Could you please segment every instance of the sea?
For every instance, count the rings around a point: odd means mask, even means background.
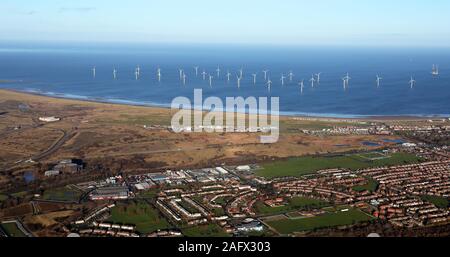
[[[21,42],[0,42],[0,88],[58,97],[133,105],[169,107],[174,98],[183,96],[193,100],[194,89],[203,89],[203,98],[211,96],[218,97],[224,101],[226,97],[279,97],[280,114],[332,117],[408,116],[450,117],[450,48],[444,48],[311,46],[172,44],[79,43]],[[273,83],[269,92],[263,73],[265,69],[269,70],[268,75]],[[310,78],[320,72],[320,82],[312,86]],[[344,90],[342,78],[348,73],[351,78],[348,85]],[[436,77],[431,74],[433,64],[438,65],[440,74]],[[208,75],[203,81],[202,71],[214,76],[210,87]],[[179,77],[179,68],[186,74],[186,84]],[[243,72],[240,87],[236,86],[240,68]],[[383,77],[378,88],[376,82],[376,75]],[[412,76],[417,83],[411,88],[409,82]],[[161,82],[157,78],[157,68],[161,69]],[[140,66],[140,75],[137,81],[135,71]],[[303,93],[298,83],[304,79]],[[281,81],[282,74],[286,77],[284,86]],[[256,85],[253,80],[253,73],[257,74]],[[230,82],[226,77],[227,72],[231,72]],[[116,79],[113,78],[113,69],[117,70]],[[289,76],[290,70],[294,75],[291,82]],[[197,76],[194,66],[199,67]],[[216,70],[219,66],[220,72],[219,77]],[[95,66],[95,78],[92,74]]]

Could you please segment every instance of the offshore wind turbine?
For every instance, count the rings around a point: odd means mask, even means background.
[[[282,86],[284,86],[285,81],[286,77],[285,78],[284,74],[281,74],[281,80],[280,78]]]
[[[439,74],[439,66],[434,64],[433,63],[432,71],[432,75],[434,76],[438,76]]]
[[[198,66],[194,66],[195,74],[197,78],[198,75],[198,71],[199,67]]]
[[[301,92],[301,94],[303,94],[304,84],[304,80],[301,80],[299,83],[300,88]]]
[[[203,77],[203,80],[206,80],[206,76],[207,74],[205,70],[204,69],[202,73],[201,73]]]
[[[242,77],[237,76],[237,84],[238,90],[240,87]]]
[[[268,88],[268,92],[272,91],[271,90],[272,82],[270,78],[268,78],[267,83]]]
[[[311,87],[314,88],[314,84],[316,81],[315,76],[314,78],[314,73],[309,81],[311,82]]]
[[[320,72],[316,74],[317,80],[317,84],[320,84],[320,77],[322,73],[323,72]]]
[[[140,72],[141,70],[139,64],[136,68],[137,76],[140,77]]]
[[[159,66],[157,69],[157,76],[158,82],[161,82],[161,76],[162,78],[161,69]]]
[[[411,89],[416,85],[416,81],[413,77],[412,75],[411,78],[409,82]]]
[[[217,76],[218,79],[220,76],[220,70],[221,72],[220,67],[219,65],[216,70]]]
[[[209,85],[212,89],[212,82],[213,76],[211,75],[209,75]]]
[[[380,83],[383,78],[378,75],[376,75],[376,84],[378,88],[380,85]]]
[[[269,71],[269,70],[266,69],[262,71],[264,74],[264,80],[267,81],[267,75]]]
[[[135,71],[135,80],[138,80],[139,78],[139,73],[137,69]]]
[[[227,78],[227,82],[231,81],[230,80],[231,75],[232,75],[229,71],[228,69],[227,71],[227,75],[226,73]]]
[[[252,74],[253,78],[253,84],[256,85],[256,81],[257,73],[254,73]]]
[[[179,69],[179,76],[180,80],[182,80],[183,74],[184,73],[183,69],[179,68],[178,71]]]
[[[347,88],[349,85],[349,80],[352,78],[348,75],[350,74],[348,72],[344,78],[343,77],[344,88]]]
[[[96,69],[95,65],[92,69],[93,78],[95,79],[96,77]]]
[[[183,85],[186,85],[186,76],[187,78],[186,73],[183,72],[182,79]]]
[[[114,67],[113,72],[113,79],[116,80],[117,76],[117,71]]]
[[[243,70],[242,66],[239,70],[240,78],[244,77],[243,76]]]
[[[289,81],[292,82],[293,80],[294,75],[292,71],[292,69],[289,73]]]

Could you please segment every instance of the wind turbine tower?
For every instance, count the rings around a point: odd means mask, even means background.
[[[196,78],[198,75],[198,71],[199,67],[197,66],[194,67]]]
[[[314,89],[314,84],[316,81],[315,77],[314,76],[313,74],[310,80],[312,89],[313,87]]]
[[[281,80],[280,78],[282,86],[284,86],[285,81],[286,77],[285,78],[284,74],[281,74]]]
[[[264,80],[267,81],[267,75],[269,71],[269,70],[268,71],[267,69],[262,71],[264,74]]]
[[[256,83],[257,73],[254,73],[252,74],[253,78],[253,84],[256,85]]]
[[[289,81],[292,82],[293,80],[294,75],[292,71],[290,71],[289,74]]]
[[[212,82],[213,76],[211,75],[209,75],[209,84],[212,89]]]
[[[267,83],[268,88],[268,92],[272,91],[271,90],[272,82],[270,78],[268,78]]]
[[[320,84],[321,72],[320,72],[316,74],[317,80],[317,84]]]
[[[201,73],[203,77],[203,80],[206,80],[206,76],[207,74],[205,70],[204,69],[202,73]]]
[[[219,65],[216,70],[217,76],[218,79],[220,76],[220,70],[221,72],[220,67]]]
[[[384,79],[378,75],[376,75],[376,83],[377,87],[380,87],[381,80]]]
[[[411,90],[416,84],[416,80],[411,76],[411,78],[409,82]]]

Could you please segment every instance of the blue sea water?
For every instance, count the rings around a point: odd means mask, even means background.
[[[450,116],[450,49],[402,48],[307,47],[194,45],[82,44],[19,43],[3,42],[0,46],[0,80],[7,80],[7,83],[0,83],[0,87],[61,97],[131,104],[159,106],[169,106],[174,97],[183,96],[193,99],[193,88],[203,88],[203,97],[216,96],[221,98],[239,96],[280,96],[280,110],[283,114],[349,117],[398,115],[437,116]],[[195,76],[194,66],[199,66],[199,74],[204,70],[214,75],[212,89],[207,80],[203,81],[201,75]],[[268,69],[273,85],[269,94],[263,78],[262,69]],[[313,73],[322,72],[320,84],[312,88],[309,80]],[[291,69],[295,75],[293,83],[287,77],[285,86],[281,86],[281,74],[287,75]],[[341,78],[348,72],[351,78],[349,88],[344,91]],[[241,88],[237,88],[236,77],[241,66],[244,72]],[[187,82],[184,87],[179,78],[179,68],[184,69],[187,75]],[[437,78],[431,75],[432,64],[439,64],[440,74]],[[134,72],[137,65],[141,66],[141,77],[136,82]],[[375,77],[378,73],[383,78],[380,87],[376,88]],[[157,66],[162,69],[162,81],[158,82],[156,78]],[[412,75],[418,82],[412,90],[408,83]],[[233,74],[229,84],[226,80],[225,73],[228,69]],[[258,73],[257,84],[253,85],[251,73]],[[305,79],[305,87],[302,95],[298,82]],[[113,80],[112,69],[117,68],[117,80]],[[217,78],[216,69],[220,64],[221,76]],[[92,76],[92,66],[96,66],[96,78]]]

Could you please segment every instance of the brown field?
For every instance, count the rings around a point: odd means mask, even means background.
[[[280,117],[281,131],[279,142],[271,145],[259,144],[259,134],[243,133],[210,134],[206,133],[186,133],[176,134],[164,129],[154,130],[145,129],[142,125],[169,125],[171,114],[169,109],[110,104],[44,97],[4,90],[0,90],[0,155],[0,167],[21,169],[31,165],[23,162],[31,158],[43,163],[53,163],[64,158],[81,158],[89,164],[100,164],[108,167],[112,170],[119,169],[126,171],[185,167],[196,167],[204,165],[244,163],[311,154],[369,149],[361,144],[362,141],[376,140],[375,136],[314,136],[302,134],[300,129],[305,129],[331,127],[338,124],[349,124],[365,126],[358,120],[318,119],[302,119],[290,117]],[[60,122],[48,123],[38,122],[40,116],[55,116],[63,118]],[[344,147],[339,147],[335,145],[349,145]],[[17,125],[21,129],[14,130]]]
[[[75,211],[69,210],[65,211],[61,211],[38,215],[33,216],[29,216],[24,219],[25,224],[37,224],[45,228],[59,223],[57,220],[61,218],[66,218],[73,215]]]
[[[0,213],[0,217],[4,218],[19,217],[29,215],[31,215],[33,212],[32,208],[30,203],[25,203],[27,204],[22,204],[17,206],[6,209],[3,209]]]

